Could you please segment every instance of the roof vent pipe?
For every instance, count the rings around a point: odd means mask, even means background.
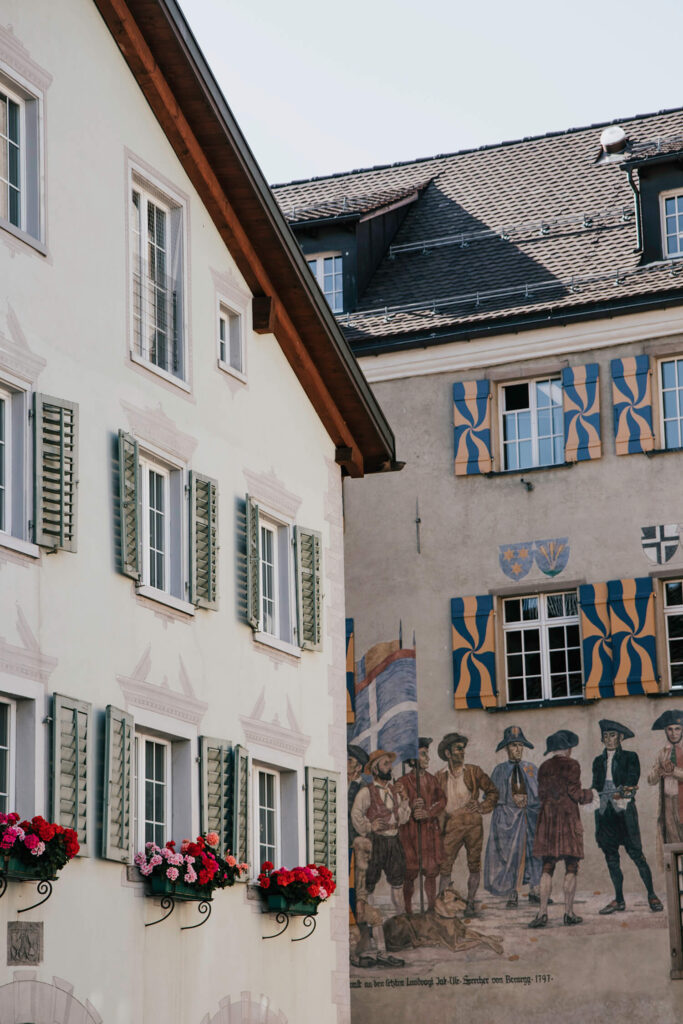
[[[623,128],[618,125],[613,125],[604,129],[600,137],[600,142],[604,153],[618,153],[624,150],[628,141],[628,138]]]

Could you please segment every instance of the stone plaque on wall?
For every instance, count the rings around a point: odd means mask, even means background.
[[[41,963],[43,959],[43,922],[9,922],[7,928],[7,965],[36,965]]]

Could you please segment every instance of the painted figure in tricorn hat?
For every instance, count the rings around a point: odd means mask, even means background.
[[[397,780],[396,785],[410,805],[411,815],[408,821],[400,826],[399,833],[406,859],[406,869],[403,889],[406,914],[411,914],[415,882],[421,869],[425,879],[425,889],[428,909],[432,909],[435,903],[437,882],[442,854],[442,844],[440,830],[440,818],[445,810],[446,798],[434,775],[428,771],[429,761],[429,748],[433,740],[428,737],[419,737],[418,746],[419,759],[417,769],[414,760],[406,762],[412,769]],[[424,909],[420,899],[420,910]]]
[[[457,733],[448,733],[441,741],[438,748],[439,757],[449,765],[437,774],[436,778],[446,797],[446,814],[443,833],[443,856],[440,868],[441,875],[440,886],[442,891],[450,887],[453,865],[462,847],[465,847],[469,874],[465,914],[470,918],[475,912],[475,898],[480,879],[483,838],[482,815],[490,813],[497,803],[498,793],[490,778],[479,766],[464,763],[467,737]]]
[[[533,845],[540,804],[538,794],[538,778],[536,765],[523,759],[524,748],[533,749],[533,744],[526,739],[521,728],[515,725],[506,727],[502,740],[496,746],[496,752],[505,748],[508,760],[498,763],[492,772],[491,779],[499,794],[497,803],[493,811],[484,865],[484,887],[495,896],[507,896],[507,908],[518,906],[519,891],[525,883],[529,885],[529,903],[540,904],[540,897],[538,889],[543,862],[533,855]]]
[[[622,740],[633,738],[634,734],[629,728],[614,720],[602,719],[599,724],[604,750],[592,763],[592,787],[600,801],[595,811],[596,843],[604,854],[614,890],[614,898],[598,912],[605,915],[624,911],[623,874],[621,870],[619,850],[621,846],[634,863],[646,889],[651,911],[663,911],[663,906],[653,889],[652,873],[643,852],[635,797],[640,776],[640,765],[637,753],[622,749]]]
[[[583,831],[580,820],[579,805],[593,802],[593,790],[581,788],[580,767],[571,752],[579,743],[578,735],[569,730],[562,729],[547,737],[545,754],[553,755],[541,764],[538,773],[540,808],[532,855],[541,858],[543,863],[540,887],[540,905],[538,914],[529,924],[530,929],[547,926],[547,910],[552,888],[552,879],[557,862],[561,859],[565,861],[564,894],[564,925],[578,925],[583,921],[573,910],[579,863],[584,856]]]
[[[683,842],[683,711],[676,709],[669,709],[659,716],[652,726],[653,730],[664,730],[667,742],[660,750],[648,776],[649,785],[659,785],[658,840],[658,844],[661,856],[661,844]]]

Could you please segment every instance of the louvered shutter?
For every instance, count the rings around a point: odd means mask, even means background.
[[[650,577],[609,581],[607,585],[612,638],[614,686],[614,696],[625,696],[658,692],[658,675],[657,671],[653,582]]]
[[[233,849],[233,811],[235,794],[234,785],[233,753],[232,746],[228,741],[201,736],[200,741],[200,767],[201,801],[200,805],[201,833],[215,831],[219,836],[219,849],[225,854]]]
[[[491,383],[485,379],[476,381],[457,382],[453,385],[455,470],[456,475],[482,474],[492,472],[491,425]]]
[[[336,878],[337,868],[337,806],[338,776],[334,773],[312,768],[306,768],[307,824],[307,862],[326,865]]]
[[[565,367],[562,372],[565,449],[565,462],[571,462],[598,459],[602,455],[600,426],[599,364],[588,364],[583,366]]]
[[[608,698],[614,696],[612,644],[612,636],[608,600],[608,589],[606,583],[585,584],[579,587],[579,599],[585,693],[585,699]]]
[[[298,642],[300,646],[309,649],[320,650],[322,646],[322,625],[321,618],[322,604],[321,581],[321,551],[322,543],[320,534],[297,526],[294,531],[297,592],[297,614]]]
[[[108,704],[105,715],[105,745],[103,803],[102,856],[106,859],[127,862],[131,859],[133,839],[133,775],[132,764],[134,753],[134,719],[130,714]]]
[[[249,862],[250,844],[249,828],[250,822],[250,776],[251,768],[248,750],[237,744],[234,749],[234,805],[232,846],[233,854],[239,862]]]
[[[650,359],[647,354],[611,360],[611,367],[613,390],[614,422],[616,454],[621,455],[651,451],[654,447],[652,412]]]
[[[217,609],[218,498],[216,480],[190,471],[190,556],[191,602],[200,607]]]
[[[454,705],[456,709],[492,707],[496,704],[495,646],[493,598],[489,595],[456,598],[451,600],[453,670],[454,674]]]
[[[141,580],[141,497],[138,442],[131,436],[120,430],[118,437],[119,487],[120,557],[121,572],[136,580]]]
[[[63,826],[75,829],[78,834],[81,855],[90,855],[89,801],[91,704],[54,693],[53,701],[52,744],[52,807],[53,820]]]
[[[261,609],[260,576],[260,565],[259,516],[259,507],[247,494],[246,499],[247,554],[247,619],[252,628],[257,631],[260,627]]]
[[[55,550],[77,551],[77,539],[78,405],[43,395],[34,394],[34,543]]]

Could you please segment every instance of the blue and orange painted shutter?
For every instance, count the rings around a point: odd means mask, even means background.
[[[656,656],[654,599],[653,582],[650,577],[611,581],[607,583],[612,637],[613,659],[614,697],[658,692],[658,678]]]
[[[454,421],[455,475],[484,474],[492,471],[491,434],[491,397],[490,382],[486,380],[459,382],[453,384]]]
[[[346,618],[346,686],[347,690],[346,699],[346,717],[347,725],[355,723],[355,672],[354,651],[355,647],[354,642],[354,620],[350,618]]]
[[[454,705],[456,709],[481,708],[496,706],[495,643],[493,598],[488,595],[457,598],[451,599],[453,669],[454,673]]]
[[[600,423],[599,364],[588,364],[583,366],[565,367],[562,372],[565,449],[565,462],[571,462],[598,459],[602,454]]]
[[[579,600],[581,621],[584,685],[584,695],[586,699],[595,699],[614,696],[613,679],[613,663],[611,625],[608,602],[608,587],[606,583],[598,583],[579,586]]]
[[[651,451],[654,447],[650,360],[648,354],[611,360],[616,454],[621,455]]]

